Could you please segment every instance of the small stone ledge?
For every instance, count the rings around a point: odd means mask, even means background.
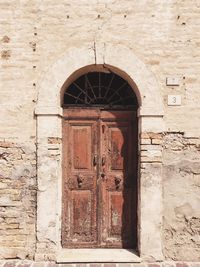
[[[66,264],[66,263],[45,262],[26,261],[14,260],[13,260],[1,260],[0,263],[0,267],[200,267],[200,262],[177,262],[173,261],[161,262],[154,262],[128,263],[75,263],[70,263]]]
[[[63,111],[62,108],[55,106],[37,106],[35,109],[35,115],[38,116],[43,116],[41,115],[46,116],[44,115],[49,116],[53,115],[58,116],[62,116]]]
[[[105,249],[101,248],[103,249],[62,249],[58,251],[56,259],[57,259],[57,262],[62,263],[93,263],[102,263],[100,264],[107,263],[128,263],[126,262],[133,263],[140,263],[142,259],[138,256],[134,250],[118,249]],[[111,267],[109,266],[104,266],[107,267]],[[77,267],[81,267],[83,266],[79,266]]]

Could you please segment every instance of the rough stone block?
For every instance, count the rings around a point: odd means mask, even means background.
[[[15,146],[14,143],[5,141],[0,141],[0,147],[5,148],[11,148]]]
[[[162,142],[162,139],[152,139],[151,143],[154,144],[158,145],[162,144],[163,140]]]
[[[16,266],[17,267],[30,267],[32,264],[32,262],[25,262],[27,263],[23,262],[19,262]]]
[[[149,138],[142,138],[141,140],[140,138],[140,143],[141,145],[146,144],[151,144],[151,139]]]
[[[192,262],[191,264],[190,262],[190,267],[200,267],[200,262]]]
[[[3,267],[16,267],[16,261],[8,261],[4,263]]]
[[[99,263],[92,263],[88,266],[93,267],[101,267],[101,264]]]
[[[105,262],[104,267],[116,267],[116,264],[114,263],[106,263]]]
[[[47,262],[45,266],[46,267],[59,267],[57,266],[59,265],[54,262]]]
[[[176,262],[176,267],[189,267],[188,263],[184,262],[178,262],[177,264]]]
[[[62,139],[57,137],[48,137],[48,144],[60,144],[62,141]]]
[[[160,145],[156,144],[149,144],[151,145],[147,144],[144,144],[140,146],[142,152],[143,151],[152,151],[157,150],[161,151],[162,149],[162,147]]]
[[[148,132],[144,132],[140,134],[141,139],[162,139],[162,134],[158,133]]]
[[[148,267],[160,267],[160,264],[158,263],[150,263],[149,262]]]
[[[47,264],[44,262],[33,262],[31,266],[32,267],[47,267],[45,265]]]
[[[122,263],[118,264],[118,267],[131,267],[131,264],[129,263]]]
[[[87,267],[87,264],[76,264],[76,267]]]
[[[147,263],[143,263],[145,262],[141,263],[137,263],[131,264],[131,267],[146,267],[147,265]]]
[[[146,132],[144,132],[140,134],[140,138],[143,139],[150,139],[150,137],[148,133]]]
[[[175,266],[175,262],[164,262],[163,264],[162,262],[162,267],[174,267]]]

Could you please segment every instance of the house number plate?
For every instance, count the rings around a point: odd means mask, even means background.
[[[168,95],[168,106],[180,106],[181,104],[181,95]]]

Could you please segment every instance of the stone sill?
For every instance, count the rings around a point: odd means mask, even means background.
[[[141,258],[138,256],[134,250],[120,249],[61,249],[57,254],[57,262],[60,263],[85,263],[89,262],[96,263],[102,262],[101,263],[107,262],[112,263],[133,263],[133,262],[137,263],[141,262]]]

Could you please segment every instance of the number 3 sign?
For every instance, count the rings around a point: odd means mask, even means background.
[[[179,95],[168,95],[168,105],[171,106],[177,106],[181,105],[181,96]]]

